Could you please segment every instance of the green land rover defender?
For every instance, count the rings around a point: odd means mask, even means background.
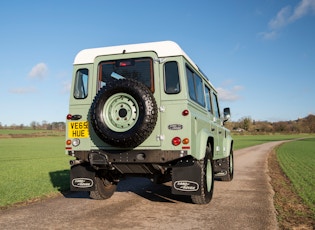
[[[156,182],[161,182],[171,181],[173,194],[186,195],[191,196],[192,202],[198,204],[206,204],[210,202],[213,193],[214,177],[224,181],[229,181],[233,179],[233,140],[228,129],[224,128],[224,122],[230,118],[230,108],[224,108],[222,116],[220,112],[217,92],[204,74],[198,67],[176,43],[170,41],[156,42],[88,49],[80,51],[75,57],[69,111],[67,116],[66,145],[66,154],[76,158],[71,160],[70,185],[72,191],[89,191],[92,199],[106,199],[112,196],[120,179],[125,176],[140,176],[147,177]]]

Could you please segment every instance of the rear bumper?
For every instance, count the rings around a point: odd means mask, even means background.
[[[168,163],[173,161],[187,156],[188,155],[187,151],[183,150],[163,151],[165,150],[136,150],[116,151],[118,150],[112,151],[105,151],[101,150],[97,151],[90,150],[92,151],[69,151],[68,154],[77,158],[78,159],[88,162],[93,163],[94,156],[98,155],[106,159],[107,164],[138,163],[150,163],[157,164]]]
[[[77,158],[78,165],[72,165],[71,170],[71,190],[77,191],[88,190],[93,190],[94,186],[94,176],[97,170],[113,171],[118,171],[120,175],[124,174],[143,175],[154,177],[154,176],[163,174],[161,168],[168,168],[172,170],[172,193],[180,195],[196,195],[201,193],[200,187],[201,183],[201,169],[199,164],[192,158],[187,156],[187,151],[171,151],[149,150],[133,150],[131,151],[120,152],[118,151],[113,152],[97,151],[81,151],[69,152],[68,154]]]

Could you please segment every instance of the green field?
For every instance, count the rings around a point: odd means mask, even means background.
[[[64,154],[64,137],[40,137],[38,138],[8,138],[0,139],[0,207],[27,200],[37,197],[42,197],[60,190],[67,190],[69,187],[69,157]]]
[[[298,140],[293,142],[289,142],[282,145],[277,148],[277,157],[281,167],[292,183],[296,191],[313,213],[315,219],[315,138],[307,138],[309,139]]]

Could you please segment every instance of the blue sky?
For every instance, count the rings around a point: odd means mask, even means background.
[[[222,0],[218,1],[198,0],[194,1],[182,0],[171,0],[149,1],[145,0],[123,1],[89,1],[75,0],[36,1],[32,0],[24,1],[9,0],[0,2],[0,63],[1,69],[0,82],[0,121],[2,125],[21,124],[29,125],[32,121],[41,122],[65,121],[65,117],[68,111],[72,65],[76,53],[83,49],[88,48],[157,41],[170,40],[177,42],[207,75],[214,86],[218,89],[221,102],[221,108],[229,106],[232,112],[232,120],[236,121],[244,117],[250,117],[255,120],[266,120],[270,121],[293,120],[315,113],[315,0],[244,0],[236,1]]]

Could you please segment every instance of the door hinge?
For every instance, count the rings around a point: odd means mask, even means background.
[[[154,61],[156,63],[162,64],[163,63],[168,59],[166,58],[155,58]]]
[[[157,141],[161,141],[165,140],[165,136],[161,134],[162,135],[157,135],[156,138]]]

